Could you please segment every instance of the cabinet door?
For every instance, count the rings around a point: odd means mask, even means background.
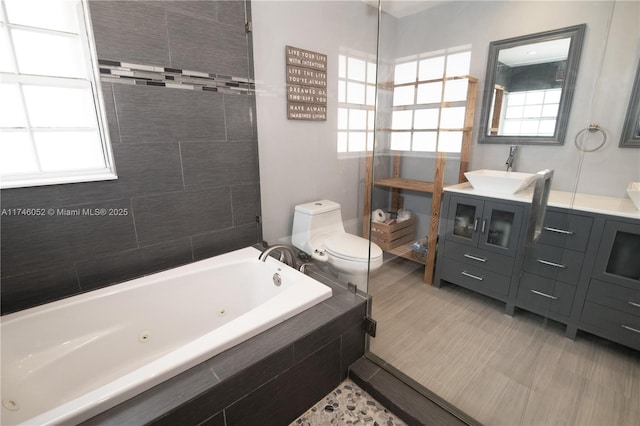
[[[446,237],[459,243],[475,246],[477,246],[479,237],[478,227],[482,217],[482,213],[483,201],[465,197],[451,196],[450,201],[446,229]]]
[[[522,223],[523,212],[523,208],[519,206],[491,201],[485,201],[482,218],[478,226],[480,235],[478,247],[495,252],[511,256],[515,256],[518,244],[520,228]]]
[[[605,281],[636,288],[640,285],[640,224],[613,221],[608,220],[605,225],[596,262],[594,268],[593,276]]]

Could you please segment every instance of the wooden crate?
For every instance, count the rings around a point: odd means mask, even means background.
[[[400,222],[389,224],[378,222],[371,222],[371,240],[380,246],[384,250],[389,250],[404,244],[410,243],[415,240],[416,228],[416,221],[415,217],[411,217],[410,219]]]

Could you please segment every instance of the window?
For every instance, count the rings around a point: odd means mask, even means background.
[[[562,89],[560,88],[535,90],[517,92],[505,93],[505,100],[506,106],[503,119],[499,121],[503,126],[499,134],[501,135],[514,136],[524,135],[531,136],[553,136],[555,132],[556,120],[558,112]]]
[[[98,70],[86,5],[79,0],[0,0],[0,167],[2,188],[112,179],[116,178],[101,99]]]
[[[418,60],[401,61],[395,65],[394,78],[393,104],[391,122],[391,150],[422,152],[461,152],[464,125],[470,61],[470,50],[447,54],[430,54]]]
[[[339,54],[338,99],[339,105],[338,114],[337,153],[373,151],[375,102],[376,90],[376,64],[362,59]]]

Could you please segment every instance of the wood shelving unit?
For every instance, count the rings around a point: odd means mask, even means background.
[[[413,253],[409,245],[404,245],[386,251],[387,252],[425,265],[424,282],[431,285],[433,281],[435,266],[436,248],[442,196],[444,186],[444,172],[446,161],[446,153],[437,152],[433,177],[433,181],[426,181],[401,178],[401,165],[402,153],[396,153],[393,158],[393,169],[391,177],[373,179],[372,175],[373,165],[373,157],[369,153],[365,159],[365,184],[363,234],[367,239],[369,235],[371,204],[371,190],[374,185],[391,189],[391,209],[397,209],[401,204],[400,190],[408,190],[431,194],[432,198],[431,214],[427,239],[427,252],[424,261]],[[468,84],[465,111],[464,127],[459,129],[432,129],[438,131],[462,131],[463,135],[460,159],[458,182],[465,182],[464,172],[468,171],[471,149],[473,120],[477,94],[477,78],[469,76],[464,76],[435,80],[429,80],[428,82],[442,81],[444,90],[444,81],[455,79],[468,79]],[[440,108],[452,106],[452,102],[441,102]],[[377,129],[377,131],[392,131],[389,129]],[[418,85],[426,82],[417,82]]]

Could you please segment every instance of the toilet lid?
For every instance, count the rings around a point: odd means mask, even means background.
[[[369,256],[369,242],[368,240],[355,235],[344,233],[340,233],[331,236],[325,240],[325,250],[332,255],[348,260],[359,261],[367,261]],[[371,258],[374,259],[382,256],[382,250],[375,244],[371,244]]]

